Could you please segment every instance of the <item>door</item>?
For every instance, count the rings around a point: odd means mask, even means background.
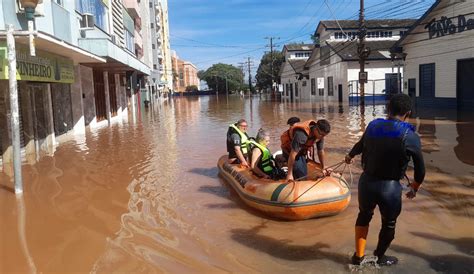
[[[343,91],[342,84],[339,84],[338,87],[338,100],[339,102],[343,102]]]
[[[420,65],[420,71],[419,69],[420,77],[420,84],[419,82],[420,88],[420,92],[419,96],[422,98],[427,99],[436,97],[435,96],[435,63],[430,63],[432,64],[424,64]]]
[[[408,79],[408,95],[410,96],[412,103],[412,109],[415,109],[416,107],[416,79]]]
[[[290,83],[290,100],[293,101],[294,97],[293,89],[293,85],[294,84]]]
[[[401,88],[400,90],[399,77],[400,75],[396,73],[386,73],[385,76],[385,90],[386,94],[390,99],[391,95],[400,93]]]
[[[474,59],[470,59],[466,60],[459,60],[457,64],[457,102],[458,108],[465,109],[474,109],[474,86],[472,83],[472,79],[474,76]]]
[[[63,134],[73,129],[72,112],[71,93],[70,88],[70,84],[52,83],[51,86],[51,94],[53,113],[53,120],[55,135],[58,136]]]
[[[106,119],[107,117],[106,107],[105,90],[103,72],[98,70],[94,70],[93,72],[94,88],[94,96],[95,100],[96,112],[97,121],[101,121]]]

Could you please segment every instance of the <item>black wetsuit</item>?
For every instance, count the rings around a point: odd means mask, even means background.
[[[355,144],[348,156],[354,157],[362,152],[362,165],[364,171],[360,178],[358,187],[359,213],[355,226],[369,226],[374,210],[378,204],[382,219],[382,227],[379,236],[379,240],[375,254],[382,257],[394,238],[396,221],[401,211],[401,203],[402,187],[399,181],[405,174],[410,158],[414,161],[415,182],[421,183],[425,175],[425,169],[419,136],[415,133],[413,125],[393,119],[376,119],[369,124],[360,141]]]

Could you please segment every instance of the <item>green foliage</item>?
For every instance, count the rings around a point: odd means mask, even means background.
[[[263,55],[263,56],[259,65],[256,76],[257,83],[257,87],[262,89],[267,88],[271,88],[272,84],[271,61],[272,63],[271,53],[267,53]],[[276,51],[278,52],[273,52],[273,79],[276,83],[279,77],[279,73],[281,66],[284,61],[284,56],[282,52]]]
[[[185,90],[186,91],[190,92],[197,91],[198,91],[198,87],[195,85],[190,85],[186,87]]]
[[[213,65],[205,71],[198,71],[198,77],[202,80],[206,81],[209,89],[216,90],[216,87],[219,93],[226,93],[226,77],[227,79],[227,84],[229,92],[236,91],[240,90],[242,88],[243,76],[242,71],[238,68],[232,65],[220,63]]]

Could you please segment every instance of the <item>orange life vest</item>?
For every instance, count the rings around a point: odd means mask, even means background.
[[[308,136],[308,140],[307,141],[304,145],[304,150],[306,151],[310,149],[314,144],[316,140],[316,138],[312,135],[311,131],[311,127],[315,126],[317,122],[313,120],[309,120],[297,123],[296,123],[289,129],[284,132],[281,136],[280,138],[281,142],[281,148],[284,153],[288,155],[291,151],[291,144],[294,137],[295,130],[299,129],[304,131]]]

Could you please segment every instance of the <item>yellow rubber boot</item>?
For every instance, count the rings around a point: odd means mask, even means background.
[[[365,256],[366,239],[368,234],[369,226],[355,226],[355,239],[356,253],[357,257],[361,258]]]

